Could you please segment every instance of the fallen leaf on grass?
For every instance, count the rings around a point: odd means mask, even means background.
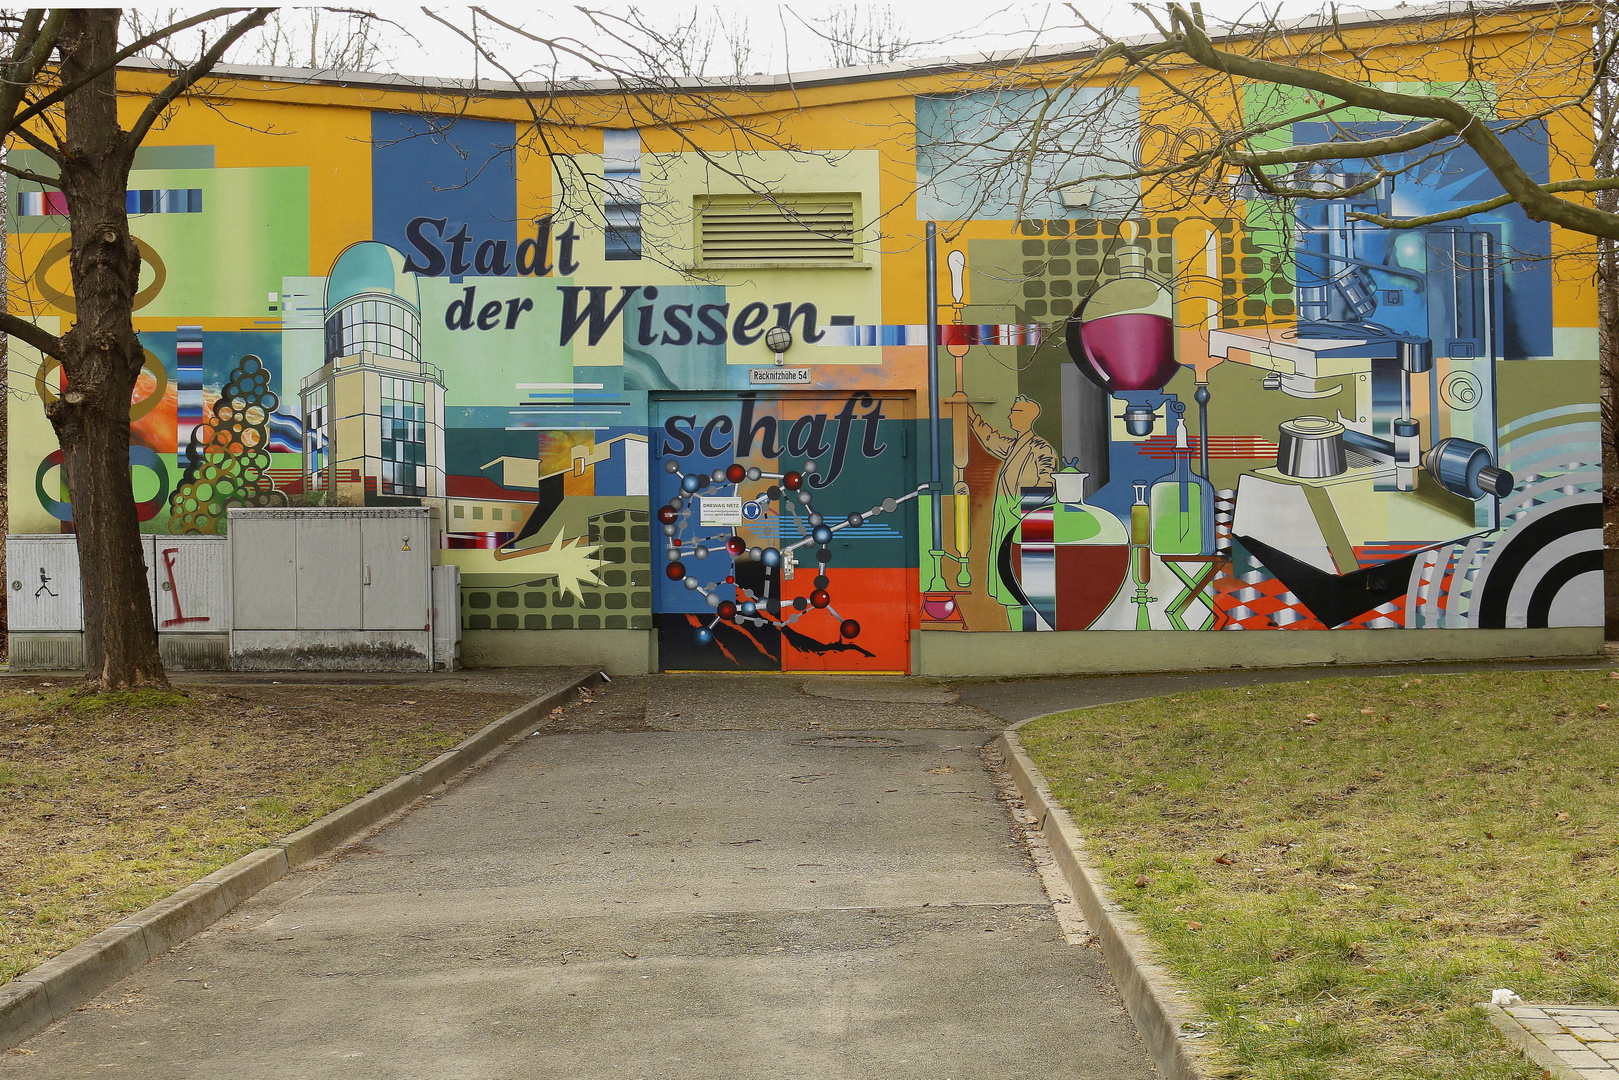
[[[1218,855],[1214,857],[1213,861],[1217,864],[1229,866],[1233,864],[1232,860],[1223,855]]]
[[[1150,884],[1148,877],[1143,874],[1137,876],[1134,883],[1136,888],[1145,888]]]
[[[1187,929],[1191,931],[1198,931],[1203,928],[1203,924],[1200,922],[1195,920],[1187,921]]]
[[[1362,715],[1372,715],[1375,713],[1375,709],[1371,707],[1364,707],[1359,710]]]
[[[1308,725],[1314,725],[1318,723],[1320,719],[1319,715],[1312,712],[1306,714],[1302,721],[1303,724]]]
[[[1572,816],[1567,812],[1558,812],[1556,815],[1555,820],[1560,823],[1568,822]]]
[[[1604,702],[1596,705],[1595,708],[1599,711],[1609,711],[1610,707],[1609,704]]]
[[[1336,888],[1343,891],[1358,891],[1361,886],[1349,883],[1334,883]]]

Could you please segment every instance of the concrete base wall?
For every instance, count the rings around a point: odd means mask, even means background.
[[[14,671],[80,671],[86,668],[82,632],[22,632],[8,634],[9,668]],[[158,638],[161,659],[166,669],[174,671],[229,670],[229,634],[171,634],[159,633]]]
[[[1344,664],[1348,665],[1444,660],[1601,656],[1603,651],[1603,629],[1591,627],[1542,630],[1431,630],[1196,632],[1153,631],[1005,633],[919,632],[917,674],[940,677],[1046,675]],[[616,676],[657,671],[656,636],[649,631],[523,631],[467,630],[461,658],[467,668],[591,665]]]
[[[230,670],[230,634],[165,634],[159,633],[160,654],[166,669],[178,671]]]
[[[79,632],[23,632],[8,634],[9,669],[13,671],[81,671],[85,668],[83,635]]]
[[[656,671],[656,632],[639,630],[465,630],[461,647],[461,665],[466,668],[476,668],[589,665],[614,675],[637,675]]]
[[[921,660],[918,674],[936,676],[1020,676],[1315,665],[1392,663],[1437,660],[1595,656],[1603,654],[1603,631],[1601,626],[1536,630],[1437,629],[1340,631],[1253,631],[1249,632],[1103,631],[1008,633],[920,632]]]
[[[295,630],[276,631],[236,630],[230,634],[230,669],[241,671],[314,670],[321,671],[432,671],[432,637],[429,631]]]

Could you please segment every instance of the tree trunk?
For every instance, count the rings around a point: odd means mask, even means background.
[[[126,191],[132,152],[117,119],[116,73],[110,71],[65,101],[60,185],[68,203],[72,250],[70,268],[77,308],[75,324],[62,337],[65,387],[47,412],[64,454],[64,474],[70,495],[81,570],[88,686],[103,691],[167,682],[160,659],[129,467],[129,408],[144,357],[131,320],[141,261],[127,222]],[[69,82],[115,53],[120,12],[115,9],[82,9],[69,12],[61,42],[61,77]]]

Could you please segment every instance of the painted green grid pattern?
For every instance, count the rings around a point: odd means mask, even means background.
[[[1118,238],[1123,221],[1112,219],[1075,222],[1065,220],[1025,221],[1020,224],[1023,280],[1020,306],[1028,320],[1068,317],[1087,293],[1119,276],[1119,255],[1132,250],[1142,253],[1150,270],[1168,280],[1177,274],[1172,235],[1183,219],[1173,216],[1135,218],[1137,237],[1131,242]],[[1290,318],[1296,313],[1289,257],[1263,249],[1230,217],[1210,222],[1220,235],[1223,326],[1266,325],[1273,317]]]
[[[585,588],[580,596],[562,590],[555,578],[544,579],[542,584],[490,589],[462,588],[462,619],[465,629],[544,630],[564,629],[651,630],[650,515],[648,511],[621,509],[594,516],[588,520],[587,542],[598,547],[600,587]]]

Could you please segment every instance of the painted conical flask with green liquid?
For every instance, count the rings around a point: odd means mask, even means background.
[[[1175,442],[1175,467],[1152,485],[1150,498],[1151,516],[1151,551],[1157,555],[1184,556],[1212,555],[1215,547],[1214,492],[1209,480],[1191,471],[1190,452],[1184,419],[1177,419]]]

